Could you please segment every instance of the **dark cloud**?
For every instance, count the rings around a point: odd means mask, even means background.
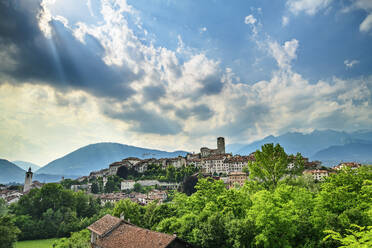
[[[352,126],[353,119],[349,116],[345,114],[343,110],[334,110],[333,112],[326,116],[322,117],[319,118],[314,121],[313,122],[313,126],[317,127],[319,129],[333,129],[344,130],[351,126]]]
[[[203,88],[201,89],[201,93],[207,95],[215,95],[220,93],[223,87],[223,83],[221,81],[221,75],[219,74],[215,74],[217,75],[211,75],[206,78],[202,81]]]
[[[209,119],[213,116],[214,112],[206,105],[204,104],[200,104],[202,105],[199,105],[189,108],[186,107],[178,109],[175,112],[176,116],[180,118],[185,120],[193,116],[194,116],[199,120],[204,121]]]
[[[154,111],[150,111],[143,109],[139,104],[133,104],[130,106],[123,107],[119,110],[117,110],[107,107],[102,112],[107,116],[111,118],[120,120],[131,124],[131,130],[136,132],[157,134],[164,135],[172,135],[180,133],[182,130],[182,126],[176,121],[169,119],[165,117],[160,114],[155,113]]]
[[[40,10],[40,1],[33,0],[25,1],[18,0],[12,1],[0,0],[0,48],[6,52],[1,55],[7,57],[7,60],[0,59],[0,75],[9,78],[11,82],[16,83],[20,82],[43,83],[48,84],[56,88],[72,88],[81,89],[97,96],[119,99],[124,99],[135,93],[128,85],[128,83],[142,76],[142,73],[136,74],[130,71],[128,67],[124,65],[120,67],[108,66],[102,61],[103,50],[98,41],[93,37],[87,37],[86,44],[79,42],[63,24],[58,21],[51,22],[52,32],[52,37],[49,39],[44,37],[38,26],[37,15]],[[16,62],[13,67],[3,64],[10,59]]]
[[[159,100],[160,98],[164,96],[166,92],[164,86],[158,85],[160,86],[148,86],[143,89],[143,93],[144,95],[145,101],[151,101],[155,102]]]
[[[214,133],[219,133],[222,135],[234,137],[244,134],[248,130],[252,131],[256,129],[256,123],[258,123],[262,126],[265,125],[266,119],[270,117],[270,107],[263,104],[258,104],[250,106],[245,108],[241,108],[240,113],[236,115],[234,120],[227,124],[221,127],[214,131]]]

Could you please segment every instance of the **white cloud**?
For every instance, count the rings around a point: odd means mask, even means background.
[[[247,24],[254,24],[258,21],[252,16],[254,15],[249,15],[247,16],[246,16],[244,21],[246,25]]]
[[[49,9],[49,6],[55,3],[55,0],[44,0],[40,3],[41,7],[40,12],[39,12],[37,17],[39,21],[38,23],[39,25],[40,30],[44,33],[45,37],[51,37],[51,32],[50,21],[52,21],[52,15]]]
[[[284,27],[288,25],[289,23],[289,17],[285,16],[283,16],[282,19],[282,26]]]
[[[367,15],[360,25],[358,29],[362,32],[367,32],[371,30],[372,28],[372,1],[368,0],[354,0],[351,5],[346,6],[342,11],[342,12],[347,13],[354,10],[364,10],[367,14]]]
[[[360,28],[359,28],[361,32],[367,32],[371,30],[372,28],[372,13],[368,15],[363,21],[360,25]]]
[[[359,63],[361,61],[355,60],[350,60],[352,61],[346,60],[345,59],[344,63],[347,68],[347,69],[351,68],[355,65]]]
[[[291,12],[297,15],[298,14],[302,12],[304,12],[309,15],[313,15],[317,13],[320,10],[325,8],[329,6],[332,1],[333,0],[288,0],[287,3]]]
[[[203,27],[199,29],[200,34],[201,34],[207,31],[207,28],[205,27]]]
[[[273,57],[276,61],[279,67],[283,69],[287,69],[290,68],[290,64],[292,60],[296,59],[297,55],[296,56],[296,51],[299,45],[299,44],[298,40],[294,39],[290,40],[292,41],[286,41],[283,46],[280,46],[277,41],[272,41],[268,42],[269,52]]]
[[[256,35],[257,37],[258,32],[257,28],[257,24],[259,24],[256,18],[252,15],[249,15],[245,17],[244,23],[251,26],[254,38]]]

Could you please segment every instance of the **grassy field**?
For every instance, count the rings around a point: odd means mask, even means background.
[[[21,241],[16,243],[15,248],[51,248],[53,243],[56,239],[45,239],[43,240],[37,240],[25,241]]]

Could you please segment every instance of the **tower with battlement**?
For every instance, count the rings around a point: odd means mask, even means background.
[[[29,167],[29,169],[26,173],[24,186],[23,191],[23,192],[27,192],[31,189],[32,179],[33,174],[31,170],[31,167]]]
[[[200,158],[204,158],[217,155],[224,155],[225,153],[225,141],[224,137],[218,137],[217,140],[217,149],[210,149],[206,147],[202,147],[200,150]]]
[[[220,154],[225,154],[225,141],[224,137],[218,137],[217,140],[217,150],[218,150]]]

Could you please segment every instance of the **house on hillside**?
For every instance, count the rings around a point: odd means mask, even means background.
[[[202,165],[202,171],[206,173],[211,173],[211,174],[215,173],[219,174],[221,173],[225,173],[225,174],[229,173],[229,165],[224,163],[225,158],[231,156],[228,154],[223,154],[225,155],[220,155],[210,156],[206,158],[202,159],[204,160],[204,163]]]
[[[305,175],[309,175],[312,176],[314,180],[319,181],[324,180],[324,178],[328,177],[330,173],[329,172],[328,170],[314,169],[316,170],[306,170],[302,173]]]
[[[361,165],[361,164],[353,162],[343,162],[339,164],[338,165],[333,167],[334,170],[340,170],[344,168],[348,167],[352,169],[356,169],[362,166]]]
[[[182,248],[193,247],[189,244],[181,240],[174,235],[165,234],[138,227],[121,219],[107,214],[87,228],[91,231],[91,248],[119,248],[123,247],[128,248],[135,248],[139,247],[144,248]]]
[[[243,186],[245,182],[248,178],[247,174],[244,172],[232,172],[228,174],[229,178],[229,188],[232,188],[238,185],[241,187]]]
[[[255,161],[255,160],[254,156],[243,156],[237,155],[232,157],[224,159],[224,164],[225,168],[228,168],[228,172],[242,172],[244,167],[247,166],[248,162],[251,161]]]

